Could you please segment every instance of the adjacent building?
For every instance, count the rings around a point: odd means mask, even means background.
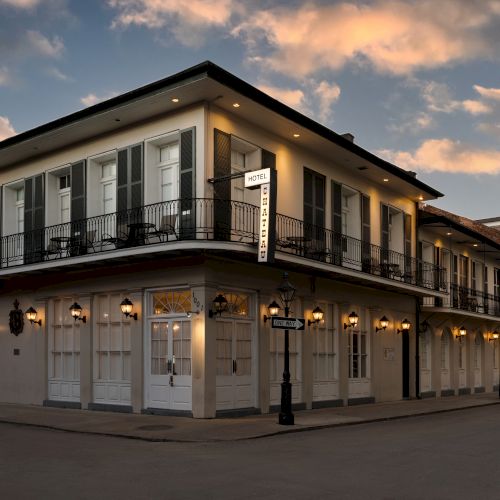
[[[353,404],[490,389],[498,382],[498,342],[488,342],[495,325],[494,300],[467,312],[455,305],[462,286],[483,293],[487,266],[490,287],[497,286],[493,252],[484,267],[473,267],[478,252],[473,248],[464,249],[461,235],[447,255],[441,228],[430,223],[431,207],[418,205],[442,195],[413,174],[387,162],[355,144],[351,135],[339,135],[275,100],[209,61],[177,74],[0,142],[0,179],[2,198],[2,235],[0,241],[0,315],[0,401],[119,411],[186,414],[208,419],[226,413],[270,412],[279,408],[283,361],[283,330],[270,328],[268,304],[279,300],[278,288],[286,271],[296,290],[290,316],[305,320],[305,329],[290,333],[290,368],[296,409]],[[465,382],[460,381],[455,326],[467,327]],[[265,169],[270,181],[254,190],[245,186],[245,173]],[[467,281],[450,265],[469,255]],[[478,239],[484,253],[498,249],[497,243],[482,236]],[[449,383],[440,370],[443,356],[448,359]],[[319,307],[325,314],[320,322],[313,321],[312,311]],[[442,351],[444,330],[448,340],[448,355]],[[471,233],[462,222],[456,232]],[[481,358],[474,357],[477,336]]]

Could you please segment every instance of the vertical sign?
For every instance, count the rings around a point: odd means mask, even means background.
[[[274,262],[276,223],[276,207],[277,181],[276,170],[268,168],[245,173],[245,187],[249,189],[256,189],[260,186],[261,192],[260,215],[258,253],[258,262],[266,262],[270,263]]]
[[[266,184],[262,184],[261,187],[260,219],[260,226],[258,250],[258,262],[268,262],[269,236],[269,224],[270,188],[270,183]]]

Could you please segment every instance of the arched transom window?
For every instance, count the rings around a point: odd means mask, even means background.
[[[245,317],[249,316],[249,298],[246,294],[218,291],[217,294],[222,294],[226,298],[227,302],[227,309],[223,313],[223,315],[232,316],[236,316]]]
[[[174,291],[164,291],[154,292],[152,295],[152,299],[153,315],[179,314],[185,314],[191,311],[191,294],[190,290],[178,290]]]

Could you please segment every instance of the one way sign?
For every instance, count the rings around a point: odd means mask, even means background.
[[[294,318],[278,317],[276,316],[271,318],[271,327],[279,329],[300,330],[304,330],[305,324],[305,320],[302,318]]]

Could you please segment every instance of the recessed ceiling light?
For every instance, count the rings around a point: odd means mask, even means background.
[[[236,102],[231,105],[236,108],[239,108],[240,106],[240,104]]]
[[[300,134],[296,133],[295,134],[294,132],[293,137],[296,138],[300,137]]]
[[[425,198],[421,195],[417,198],[421,201],[425,200],[423,199]]]
[[[389,179],[388,178],[384,178],[383,181],[385,182],[389,182]]]
[[[446,234],[447,236],[451,236],[452,234],[452,232],[447,232]]]
[[[475,247],[478,247],[478,244],[476,243],[472,245]]]
[[[174,103],[178,103],[179,102],[179,98],[174,97],[175,98],[173,98],[170,100]]]

